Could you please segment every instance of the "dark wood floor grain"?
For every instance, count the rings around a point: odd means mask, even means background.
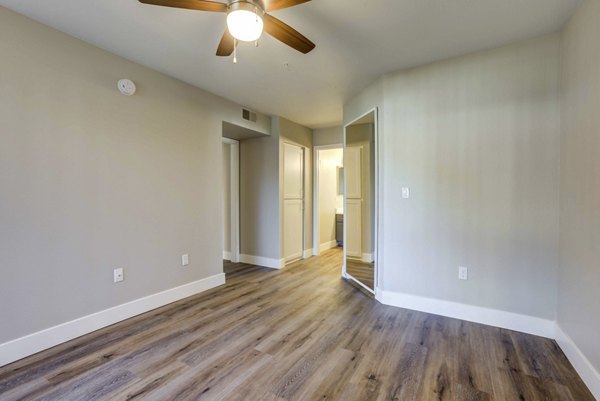
[[[594,399],[554,341],[482,325],[381,305],[341,279],[341,252],[332,249],[319,257],[295,263],[279,271],[243,264],[226,264],[227,284],[90,334],[0,369],[0,400],[192,400],[275,401],[298,400],[505,401],[590,401]]]

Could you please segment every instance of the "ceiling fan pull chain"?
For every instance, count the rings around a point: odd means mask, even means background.
[[[237,43],[238,43],[237,39],[234,39],[234,52],[233,63],[236,64],[237,64]]]

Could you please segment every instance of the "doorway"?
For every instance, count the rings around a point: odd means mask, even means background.
[[[334,144],[333,145],[315,146],[314,151],[314,188],[313,242],[313,253],[316,257],[323,251],[343,245],[343,226],[344,216],[343,193],[343,144]]]
[[[240,262],[239,226],[240,228],[239,207],[239,141],[223,137],[222,142],[223,183],[223,259],[236,263]]]

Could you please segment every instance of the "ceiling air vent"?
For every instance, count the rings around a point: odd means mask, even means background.
[[[243,119],[248,121],[255,122],[257,121],[257,117],[256,113],[244,108],[242,110],[242,117]]]

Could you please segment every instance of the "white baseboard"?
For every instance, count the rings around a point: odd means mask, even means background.
[[[304,259],[311,258],[309,257],[313,256],[313,248],[308,249],[304,250],[302,258]]]
[[[304,252],[302,251],[295,254],[293,254],[283,259],[284,261],[284,265],[286,265],[297,261],[301,259],[302,259]]]
[[[573,366],[596,399],[600,401],[600,374],[573,341],[561,328],[555,321],[509,312],[453,302],[376,289],[376,299],[384,304],[444,316],[488,325],[555,339]]]
[[[564,332],[558,324],[556,324],[556,330],[555,339],[575,369],[596,399],[600,401],[600,374],[577,346],[573,340]]]
[[[320,252],[327,251],[325,250],[331,249],[337,247],[337,241],[335,240],[333,240],[328,242],[320,244],[319,248]]]
[[[144,297],[64,323],[5,343],[0,344],[0,366],[2,366],[73,339],[119,322],[132,317],[218,286],[225,284],[225,275],[221,273],[216,275]]]
[[[223,260],[231,261],[231,252],[227,251],[223,251]]]
[[[493,326],[517,331],[549,338],[554,338],[555,334],[555,321],[499,310],[442,300],[383,290],[378,296],[381,303],[389,305],[434,314]]]
[[[245,263],[266,267],[270,268],[279,269],[283,268],[285,264],[285,259],[276,259],[250,255],[240,254],[240,262]]]
[[[362,256],[362,262],[367,263],[371,263],[374,261],[372,253],[363,253]]]

